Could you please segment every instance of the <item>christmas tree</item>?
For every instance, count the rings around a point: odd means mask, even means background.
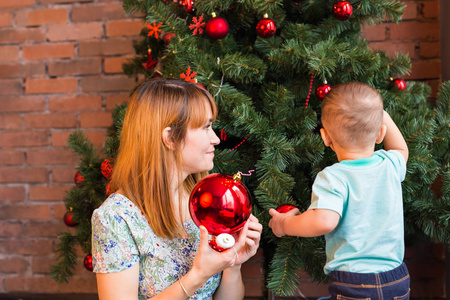
[[[269,208],[275,208],[282,204],[291,204],[303,211],[309,207],[312,181],[321,169],[337,161],[333,151],[324,147],[319,134],[321,100],[335,84],[352,81],[364,82],[376,88],[383,97],[385,107],[399,127],[408,143],[410,154],[406,179],[403,185],[406,235],[417,240],[421,238],[450,245],[448,224],[450,215],[449,130],[450,81],[441,85],[436,102],[429,103],[430,87],[423,83],[410,81],[405,83],[400,77],[409,73],[411,64],[407,55],[399,54],[391,58],[383,51],[371,51],[361,33],[361,27],[376,24],[386,19],[399,23],[405,5],[395,0],[330,1],[326,0],[295,1],[287,0],[189,0],[185,1],[159,0],[123,0],[126,13],[144,13],[148,26],[143,28],[141,41],[135,43],[137,57],[124,66],[125,73],[142,81],[155,77],[180,78],[200,84],[214,96],[219,107],[219,115],[214,127],[222,141],[216,151],[214,172],[233,174],[254,169],[253,175],[242,179],[252,194],[253,212],[265,226],[262,244],[266,261],[267,286],[279,295],[291,295],[298,286],[298,269],[304,269],[317,281],[322,282],[328,279],[323,273],[325,255],[323,238],[275,237],[267,226]],[[121,126],[126,106],[116,107],[113,114],[114,124],[109,133],[104,155],[98,154],[81,131],[69,137],[69,145],[80,157],[78,184],[67,194],[66,205],[76,224],[76,233],[62,235],[58,244],[59,259],[52,269],[52,276],[58,281],[66,281],[71,275],[76,256],[74,246],[79,243],[86,254],[90,253],[90,218],[93,210],[100,205],[110,192],[107,185],[119,142]],[[89,268],[89,255],[85,263]]]

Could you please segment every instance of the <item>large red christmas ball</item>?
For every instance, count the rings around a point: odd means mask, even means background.
[[[74,213],[71,211],[67,211],[64,215],[63,219],[65,224],[70,227],[74,227],[78,225],[73,219]]]
[[[320,85],[316,88],[316,93],[315,93],[317,98],[321,101],[323,100],[327,93],[331,90],[331,86],[325,83],[324,83]]]
[[[406,83],[403,79],[399,78],[396,78],[392,80],[393,84],[397,89],[402,90],[406,89],[407,87]]]
[[[190,195],[189,206],[191,216],[194,222],[197,226],[204,225],[209,233],[216,236],[225,233],[231,234],[240,230],[244,225],[251,213],[250,193],[243,183],[239,179],[235,179],[231,176],[217,173],[213,173],[205,177],[197,183]]]
[[[84,177],[79,173],[81,172],[77,171],[74,177],[74,181],[76,185],[77,185],[81,184],[84,180]]]
[[[214,40],[221,39],[225,38],[228,35],[229,31],[229,25],[226,19],[225,19],[221,17],[214,17],[207,22],[206,27],[206,32],[209,37]]]
[[[256,28],[258,35],[264,38],[269,38],[276,34],[276,25],[274,21],[274,20],[271,19],[266,17],[265,18],[259,21],[256,27]]]
[[[102,162],[101,167],[101,172],[105,178],[110,178],[112,174],[113,168],[112,163],[112,159],[106,159]]]
[[[353,8],[351,4],[347,1],[339,1],[333,5],[333,14],[336,19],[341,20],[345,20],[349,19],[352,14],[353,10]]]
[[[293,205],[289,204],[285,204],[278,206],[276,209],[277,212],[282,213],[286,213],[290,211],[291,210],[297,208]]]
[[[92,272],[93,271],[92,254],[88,254],[85,258],[84,261],[84,265],[86,269]]]

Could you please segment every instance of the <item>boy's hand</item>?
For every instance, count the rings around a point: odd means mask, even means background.
[[[286,233],[284,229],[284,225],[283,223],[286,218],[292,216],[298,215],[301,212],[296,208],[295,208],[286,213],[280,213],[275,210],[276,209],[271,209],[270,208],[269,213],[272,217],[272,218],[269,222],[269,226],[277,237],[281,237],[285,235],[286,235]]]

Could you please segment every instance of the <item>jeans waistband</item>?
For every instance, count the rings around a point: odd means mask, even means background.
[[[409,274],[408,270],[405,263],[403,263],[398,267],[389,271],[378,273],[356,273],[341,271],[332,271],[330,275],[331,275],[332,281],[334,281],[351,284],[359,284],[357,285],[365,284],[369,285],[382,284],[393,282],[403,278]]]

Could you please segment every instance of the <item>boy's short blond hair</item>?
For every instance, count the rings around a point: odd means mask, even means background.
[[[322,103],[321,114],[322,123],[324,127],[337,143],[344,147],[366,147],[374,144],[383,123],[383,101],[380,94],[374,88],[367,84],[358,82],[349,82],[334,86],[324,99]]]

